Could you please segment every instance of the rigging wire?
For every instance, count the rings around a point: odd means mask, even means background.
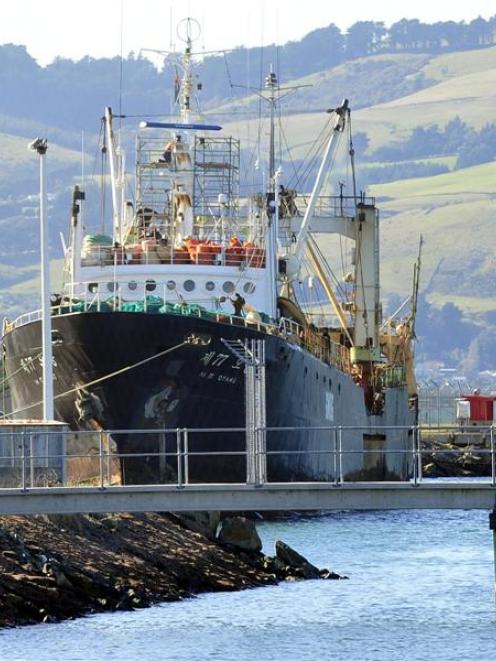
[[[106,132],[105,125],[105,119],[102,118],[103,131],[102,132],[101,161],[100,184],[100,220],[101,234],[104,234],[105,230],[106,200],[106,194],[105,177],[107,158]]]
[[[124,20],[124,0],[121,0],[120,5],[120,55],[119,78],[119,143],[121,138],[122,118],[122,108],[123,86],[123,42]]]
[[[331,120],[329,119],[322,128],[320,132],[310,146],[303,158],[301,168],[298,172],[298,177],[293,187],[297,188],[301,186],[304,186],[311,172],[315,167],[325,145],[329,139],[329,129],[331,125]]]
[[[348,118],[349,140],[349,151],[352,177],[353,195],[356,206],[357,200],[357,195],[356,176],[355,163],[354,158],[355,152],[352,139],[351,114],[351,113],[348,109]]]
[[[86,383],[75,387],[62,393],[57,394],[53,398],[54,401],[63,398],[114,377],[129,371],[135,368],[143,365],[180,348],[189,343],[187,339],[179,344],[157,353],[144,359]],[[26,407],[10,412],[8,416],[12,416],[39,406],[43,405],[43,399]],[[5,419],[7,416],[4,412],[4,415],[0,416],[0,419]]]
[[[4,377],[2,381],[0,382],[0,386],[4,386],[11,378],[21,371],[25,370],[26,366],[25,364],[24,364],[12,373],[7,376],[6,371],[5,360],[3,360],[4,373]],[[30,363],[37,360],[42,356],[42,352],[39,352],[37,355],[32,358],[31,357]]]
[[[346,300],[347,298],[346,292],[345,292],[339,279],[330,265],[325,259],[323,254],[317,242],[312,238],[312,246],[318,257],[321,262],[325,265],[325,269],[333,282],[336,289],[339,294],[342,298]]]

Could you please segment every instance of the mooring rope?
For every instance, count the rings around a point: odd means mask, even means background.
[[[181,343],[144,359],[103,376],[54,396],[54,401],[62,398],[86,388],[87,388],[124,373],[167,354],[182,347],[190,342],[186,340]],[[43,399],[26,407],[21,408],[6,414],[4,413],[0,418],[1,419],[9,418],[14,415],[28,410],[43,404]]]

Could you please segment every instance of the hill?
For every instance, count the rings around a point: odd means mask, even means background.
[[[376,159],[379,148],[405,144],[418,127],[445,127],[458,116],[465,123],[467,134],[491,122],[496,100],[496,47],[487,41],[483,48],[453,50],[409,48],[369,48],[370,54],[353,54],[341,43],[338,57],[330,56],[328,39],[331,26],[301,42],[286,45],[281,51],[283,87],[304,87],[287,96],[283,104],[280,128],[281,141],[289,148],[292,157],[284,162],[285,184],[303,170],[302,159],[316,154],[314,138],[329,120],[325,110],[348,97],[353,111],[353,130],[364,138],[356,143],[359,182],[369,183],[367,192],[377,196],[381,211],[383,289],[391,303],[410,292],[412,265],[421,233],[425,238],[421,292],[430,314],[448,304],[455,304],[473,326],[473,334],[466,334],[466,350],[476,331],[493,322],[487,317],[496,306],[496,287],[494,278],[496,167],[492,162],[457,170],[457,153],[430,153],[423,159],[407,151],[401,162]],[[21,47],[0,47],[0,58],[19,74],[13,77],[4,67],[0,78],[11,92],[0,99],[0,229],[2,233],[0,280],[0,303],[3,313],[13,317],[26,307],[36,307],[36,275],[38,255],[37,199],[37,159],[25,146],[37,134],[49,136],[50,243],[53,259],[61,259],[59,232],[66,229],[71,186],[81,168],[81,129],[84,133],[87,185],[93,185],[92,210],[97,219],[98,194],[90,176],[97,173],[100,154],[96,151],[97,121],[105,103],[119,107],[118,60],[85,60],[75,64],[61,59],[44,69],[36,65]],[[240,136],[245,145],[244,159],[247,166],[267,150],[267,127],[258,119],[259,97],[230,87],[225,75],[220,76],[221,58],[210,58],[203,63],[204,98],[211,117],[224,124],[224,130]],[[124,62],[123,110],[130,116],[146,108],[151,113],[170,106],[170,95],[167,91],[170,71],[157,72],[149,62],[131,54]],[[253,57],[252,77],[265,53],[240,48],[227,59],[231,77],[245,57]],[[37,103],[43,84],[52,91]],[[443,167],[446,173],[417,177],[426,172],[436,172],[435,168]]]
[[[409,292],[412,255],[416,248],[421,233],[425,241],[422,280],[429,300],[438,305],[453,301],[469,314],[482,313],[496,308],[496,281],[493,276],[496,247],[495,221],[496,215],[496,164],[491,163],[425,179],[406,180],[371,187],[370,192],[376,196],[384,217],[381,223],[383,285],[386,291],[404,295]]]

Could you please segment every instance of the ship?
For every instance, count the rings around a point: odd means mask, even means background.
[[[64,244],[64,275],[62,289],[52,296],[51,315],[55,417],[75,430],[104,431],[111,436],[120,455],[124,482],[176,479],[178,470],[178,437],[187,440],[189,482],[245,482],[248,443],[259,442],[267,462],[257,479],[274,481],[352,479],[408,479],[412,472],[411,451],[418,412],[413,363],[414,313],[383,320],[379,284],[379,216],[374,199],[353,190],[353,195],[334,194],[329,182],[336,153],[351,124],[348,100],[327,112],[323,156],[310,188],[285,188],[276,160],[275,114],[282,88],[274,71],[268,73],[263,91],[270,109],[265,190],[241,194],[242,143],[192,108],[198,82],[189,18],[175,83],[176,114],[157,121],[142,120],[136,130],[135,176],[126,175],[125,156],[111,107],[104,110],[102,151],[108,159],[112,212],[100,232],[89,233],[85,190],[75,185],[70,206],[69,234]],[[34,311],[4,324],[2,343],[12,402],[11,418],[42,417],[41,311]],[[351,269],[340,284],[322,246],[328,236],[338,236],[351,245]],[[134,198],[128,199],[129,180],[134,180]]]

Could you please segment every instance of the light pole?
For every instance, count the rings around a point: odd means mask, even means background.
[[[47,139],[38,138],[29,144],[29,148],[38,153],[40,165],[40,191],[39,195],[40,205],[40,240],[41,262],[41,289],[42,329],[42,349],[43,397],[43,421],[50,421],[54,419],[53,395],[53,378],[51,326],[50,281],[48,247],[48,231],[46,219],[45,159],[47,148]]]

